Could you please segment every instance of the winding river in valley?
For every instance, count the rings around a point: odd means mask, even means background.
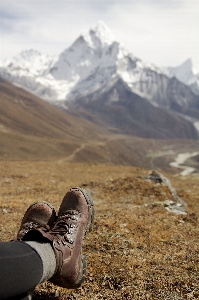
[[[184,176],[188,175],[194,172],[195,170],[195,168],[183,165],[184,164],[186,160],[199,154],[199,152],[195,152],[191,153],[187,152],[188,153],[179,153],[175,159],[175,161],[170,163],[170,166],[182,169],[184,170],[179,173],[183,176]]]

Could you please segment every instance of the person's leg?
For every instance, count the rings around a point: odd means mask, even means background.
[[[47,280],[52,277],[55,271],[56,265],[56,260],[54,251],[49,243],[41,242],[0,242],[0,299],[23,299],[36,285],[41,282]]]
[[[29,294],[21,295],[23,296],[19,296],[12,298],[7,299],[9,300],[32,300],[32,295],[30,292]]]
[[[23,299],[27,293],[35,287],[40,281],[42,277],[43,271],[43,265],[40,256],[27,244],[23,242],[0,242],[0,299],[7,299],[19,296],[18,300],[19,299]]]

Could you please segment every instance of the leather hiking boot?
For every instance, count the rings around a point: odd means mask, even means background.
[[[78,288],[85,279],[86,265],[85,258],[82,254],[82,246],[83,238],[91,228],[94,217],[93,201],[89,195],[84,189],[78,188],[72,188],[67,193],[63,199],[58,213],[58,217],[53,227],[47,232],[39,230],[43,237],[47,238],[51,243],[55,253],[57,265],[56,268],[55,273],[50,280],[52,283],[65,288]]]
[[[21,240],[25,239],[25,237],[30,231],[38,229],[42,229],[44,231],[48,231],[55,221],[56,219],[56,213],[54,209],[49,203],[45,202],[36,202],[29,206],[29,207],[25,213],[21,223],[21,225],[17,235],[17,240]]]

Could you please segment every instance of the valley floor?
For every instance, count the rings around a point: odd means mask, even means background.
[[[16,236],[22,217],[28,205],[35,201],[42,200],[50,202],[58,210],[61,200],[69,188],[76,186],[81,186],[89,191],[94,201],[95,207],[95,219],[92,231],[87,235],[83,248],[83,252],[87,257],[87,275],[85,283],[78,290],[71,290],[63,289],[46,282],[36,287],[33,298],[34,300],[43,299],[69,299],[90,300],[107,299],[137,299],[141,300],[152,299],[170,300],[199,299],[199,211],[198,174],[183,176],[163,173],[169,178],[179,197],[187,203],[187,214],[175,214],[166,210],[166,200],[172,200],[173,195],[164,184],[156,184],[142,177],[148,175],[150,171],[133,167],[107,164],[87,163],[73,163],[62,160],[58,161],[33,162],[29,161],[0,161],[1,172],[0,177],[0,241],[6,241],[12,239]]]

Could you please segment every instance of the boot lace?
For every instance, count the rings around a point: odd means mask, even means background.
[[[76,224],[79,219],[78,214],[79,216],[79,212],[77,211],[66,211],[60,216],[58,218],[50,232],[52,234],[56,236],[57,243],[60,244],[66,245],[67,243],[72,244],[74,243],[74,241],[72,237],[77,226]]]
[[[25,234],[31,230],[41,229],[45,232],[49,231],[50,228],[49,225],[45,224],[46,225],[41,225],[36,222],[30,222],[25,224],[24,223],[22,230],[23,233]]]

